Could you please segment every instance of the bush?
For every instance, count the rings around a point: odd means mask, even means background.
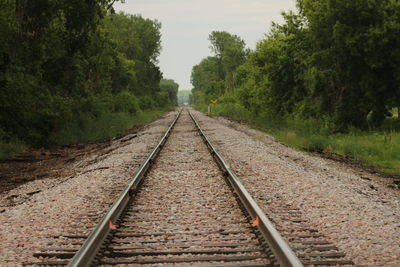
[[[213,114],[225,116],[241,120],[250,120],[252,117],[251,113],[246,109],[244,107],[237,103],[220,103],[222,104],[218,104],[212,105],[212,112]]]
[[[114,111],[117,112],[127,112],[131,114],[136,114],[141,111],[140,110],[139,103],[139,99],[130,92],[128,91],[123,91],[114,96]]]
[[[139,97],[139,105],[141,110],[147,110],[152,109],[156,106],[155,101],[153,97],[149,95],[144,95]]]

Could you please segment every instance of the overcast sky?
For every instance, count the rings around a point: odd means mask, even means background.
[[[127,0],[123,3],[118,2],[114,4],[115,10],[133,14],[140,14],[146,18],[156,19],[162,23],[162,51],[159,59],[164,78],[173,79],[180,85],[180,90],[191,90],[190,77],[192,67],[197,64],[205,57],[211,54],[209,47],[208,35],[214,30],[221,31],[226,31],[240,36],[250,48],[254,49],[257,42],[262,39],[269,29],[272,21],[283,22],[280,13],[295,8],[295,0]]]

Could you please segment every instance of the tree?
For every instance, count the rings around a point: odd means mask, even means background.
[[[225,31],[220,32],[218,31],[214,31],[209,35],[209,39],[211,43],[211,49],[218,61],[218,72],[220,80],[226,80],[226,85],[229,90],[233,90],[235,83],[235,72],[236,68],[245,62],[248,54],[248,52],[245,48],[245,43],[239,36],[231,34]]]
[[[258,43],[256,49],[249,53],[240,37],[224,32],[214,32],[210,33],[211,49],[215,56],[207,58],[194,67],[192,72],[193,96],[195,100],[205,103],[211,98],[232,99],[256,115],[263,113],[274,115],[317,119],[322,120],[336,131],[346,131],[351,127],[364,128],[368,126],[380,126],[388,114],[388,109],[399,106],[400,100],[400,2],[396,0],[297,0],[298,12],[283,13],[284,24],[273,24],[272,30],[267,34],[265,39]]]
[[[224,80],[220,80],[218,60],[216,57],[208,57],[203,59],[200,63],[192,68],[191,82],[194,87],[193,91],[195,104],[205,103],[209,103],[210,99],[215,99],[222,95],[224,91],[225,87]]]
[[[326,0],[322,1],[310,0],[298,1],[301,13],[307,21],[308,38],[314,44],[309,64],[312,82],[315,86],[315,97],[319,97],[324,103],[329,103],[327,114],[333,116],[335,124],[340,131],[351,125],[358,127],[365,127],[368,117],[373,125],[379,125],[383,120],[387,112],[387,106],[398,90],[399,84],[395,74],[399,68],[398,49],[392,50],[399,45],[399,35],[394,33],[399,31],[398,9],[399,5],[398,1],[384,0],[358,0],[354,1],[336,0]]]
[[[139,110],[138,102],[142,108],[155,108],[159,105],[156,100],[160,92],[159,84],[162,75],[157,65],[157,60],[161,47],[160,23],[154,20],[145,19],[139,16],[116,14],[112,9],[113,0],[73,0],[69,1],[55,0],[5,0],[0,2],[0,36],[3,41],[0,45],[0,116],[1,134],[0,138],[6,141],[12,138],[17,138],[30,145],[47,145],[51,134],[56,133],[65,126],[84,118],[95,118],[106,112],[129,112],[133,114]]]
[[[166,101],[167,105],[172,106],[176,106],[178,105],[178,101],[177,97],[179,85],[174,80],[170,79],[162,79],[160,82],[160,91],[162,92],[166,92]]]
[[[208,103],[212,99],[216,99],[225,94],[233,91],[236,85],[236,69],[246,61],[249,51],[245,49],[245,42],[239,37],[224,31],[222,32],[214,31],[208,36],[211,44],[210,48],[216,56],[211,56],[204,59],[192,69],[191,82],[194,87],[193,92],[193,97],[195,104],[203,103]]]

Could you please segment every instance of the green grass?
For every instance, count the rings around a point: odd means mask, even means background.
[[[273,117],[265,115],[253,116],[241,106],[230,104],[227,106],[217,104],[212,113],[214,115],[228,116],[232,118],[246,121],[251,125],[266,132],[275,137],[278,141],[296,149],[311,152],[315,152],[331,154],[337,154],[349,157],[366,165],[378,167],[383,173],[400,175],[400,119],[388,119],[381,128],[364,131],[353,129],[347,134],[332,134],[329,124],[319,121],[292,119],[285,119]]]
[[[222,104],[211,105],[211,113],[214,114],[214,113],[219,115],[224,116],[230,117],[236,119],[249,121],[252,117],[250,112],[246,109],[240,105],[235,103],[220,103]]]
[[[332,141],[332,146],[335,153],[350,156],[359,161],[363,162],[368,165],[380,167],[385,172],[391,174],[400,174],[400,132],[373,132],[371,133],[347,134],[335,135]]]
[[[242,106],[236,103],[220,103],[216,104],[204,105],[198,105],[193,107],[201,112],[208,113],[208,106],[210,106],[211,111],[210,115],[214,115],[223,116],[238,120],[243,120],[250,121],[252,117],[251,113],[246,109]]]
[[[125,112],[115,113],[105,113],[96,118],[88,117],[84,116],[73,122],[67,125],[58,132],[51,135],[49,140],[51,145],[68,145],[80,143],[85,143],[106,140],[123,134],[125,130],[131,127],[149,122],[158,117],[166,111],[164,110],[154,110],[150,111],[144,111],[134,115]]]
[[[316,152],[333,153],[350,157],[369,166],[374,166],[379,168],[384,172],[390,174],[400,174],[400,133],[396,132],[390,133],[381,133],[377,132],[373,133],[345,134],[330,135],[326,136],[322,135],[308,135],[298,134],[294,131],[284,129],[276,132],[273,135],[281,142],[301,150]]]
[[[350,157],[366,165],[377,167],[381,169],[384,173],[391,174],[400,174],[400,132],[389,132],[378,130],[361,132],[363,131],[358,131],[354,133],[342,134],[322,134],[317,131],[313,132],[302,131],[295,127],[291,127],[290,122],[287,127],[271,132],[281,142],[301,150],[314,152],[333,153]],[[318,129],[318,125],[314,128]]]
[[[104,113],[97,117],[83,116],[66,125],[57,132],[50,135],[48,142],[50,146],[53,145],[68,145],[82,143],[87,143],[106,140],[122,135],[128,128],[150,122],[164,113],[168,110],[150,110],[148,111],[142,111],[135,115],[123,112],[117,113]],[[27,146],[18,140],[14,140],[6,142],[4,137],[0,139],[0,161],[13,158],[19,155]],[[0,130],[0,137],[2,137],[2,132]]]
[[[303,122],[303,129],[297,120],[296,122],[287,121],[285,127],[267,131],[277,138],[277,140],[290,146],[301,150],[315,152],[321,152],[329,154],[334,153],[352,158],[366,165],[377,167],[387,174],[400,174],[400,132],[396,131],[389,131],[380,129],[365,131],[356,131],[345,134],[332,134],[327,131],[322,131],[319,124],[315,123],[314,129],[309,128],[310,122]],[[263,128],[263,125],[257,124],[257,126]]]
[[[26,147],[23,143],[17,140],[11,141],[12,142],[8,142],[1,140],[0,141],[0,161],[1,161],[12,158],[20,154]]]

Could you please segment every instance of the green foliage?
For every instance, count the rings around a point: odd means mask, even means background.
[[[161,72],[156,64],[161,48],[161,25],[158,21],[143,18],[139,15],[115,14],[112,8],[113,0],[73,1],[50,0],[46,1],[17,1],[5,0],[0,2],[0,36],[3,41],[0,45],[0,121],[1,129],[0,143],[13,145],[14,141],[33,146],[50,146],[55,138],[50,138],[69,128],[74,129],[85,124],[109,122],[113,117],[108,114],[122,114],[138,116],[141,110],[154,109],[176,104],[176,92],[160,88]],[[71,138],[78,136],[73,130]],[[116,115],[116,120],[125,116]]]
[[[116,69],[112,71],[113,78],[112,89],[115,93],[124,90],[128,90],[139,96],[144,96],[148,95],[152,97],[156,96],[159,89],[159,83],[162,75],[159,69],[156,65],[158,56],[161,49],[161,24],[155,20],[145,19],[137,15],[128,15],[122,13],[118,14],[111,14],[104,19],[104,30],[117,53]]]
[[[264,113],[287,118],[299,118],[304,121],[311,120],[320,120],[330,125],[330,129],[339,132],[346,132],[353,127],[365,129],[382,125],[393,107],[398,107],[400,100],[400,18],[400,2],[389,0],[297,0],[298,11],[283,13],[284,23],[280,25],[274,23],[272,29],[253,51],[249,52],[244,49],[244,42],[238,37],[225,32],[212,32],[210,38],[212,51],[216,56],[203,59],[200,64],[193,67],[192,73],[193,95],[197,105],[206,105],[212,99],[221,99],[227,96],[236,97],[239,104],[256,116]]]
[[[192,71],[191,78],[191,82],[194,87],[193,92],[195,104],[205,103],[209,103],[210,99],[214,99],[223,94],[224,87],[224,83],[219,76],[218,66],[218,62],[217,58],[213,57],[208,57],[203,59],[199,65],[194,66]]]
[[[197,65],[192,68],[191,82],[194,87],[193,92],[193,100],[195,105],[203,105],[210,102],[211,99],[216,99],[224,94],[232,93],[236,85],[237,75],[236,70],[241,64],[245,63],[249,51],[245,49],[245,42],[239,37],[224,31],[223,32],[213,31],[209,37],[212,45],[210,47],[215,56],[205,58]]]
[[[218,99],[218,103],[212,106],[212,114],[222,115],[249,121],[256,126],[264,129],[271,133],[279,140],[294,147],[308,151],[337,153],[350,156],[369,164],[381,167],[389,172],[400,173],[400,153],[400,120],[394,116],[393,108],[400,108],[400,1],[386,0],[297,0],[297,12],[282,13],[284,22],[280,24],[273,23],[271,31],[257,45],[255,51],[247,51],[240,37],[224,32],[212,32],[209,38],[214,56],[207,57],[192,69],[193,99],[196,108],[206,112],[211,99]]]
[[[230,102],[226,103],[222,103],[214,105],[212,105],[211,113],[217,115],[229,117],[238,120],[248,120],[252,118],[252,116],[250,112],[238,103],[235,103]]]
[[[279,141],[297,149],[310,152],[325,153],[329,154],[334,153],[345,156],[350,157],[367,165],[377,167],[387,174],[400,174],[400,132],[388,131],[386,127],[392,128],[395,126],[392,124],[366,132],[358,129],[354,128],[347,134],[336,134],[332,132],[332,125],[315,120],[287,119],[280,117],[264,114],[254,117],[239,106],[234,110],[227,108],[223,105],[215,109],[213,114],[226,116],[241,120],[245,120],[253,126],[263,130],[275,137]]]
[[[8,141],[0,140],[0,161],[1,161],[12,158],[16,156],[23,151],[26,147],[19,141],[11,141],[13,142]]]
[[[312,84],[316,94],[307,96],[316,102],[323,103],[325,108],[318,108],[317,111],[331,116],[338,130],[344,130],[350,125],[357,127],[365,127],[368,123],[372,125],[381,125],[387,113],[387,107],[398,100],[399,81],[395,74],[399,69],[400,62],[398,56],[399,50],[391,48],[400,42],[400,36],[394,32],[400,30],[400,25],[397,20],[397,25],[391,23],[395,18],[399,19],[398,2],[389,0],[347,1],[313,1],[298,1],[302,8],[300,14],[308,21],[306,30],[307,38],[315,44],[309,53],[311,75],[307,78]],[[388,22],[391,26],[387,28]]]
[[[132,114],[136,114],[140,111],[139,102],[138,98],[128,91],[122,91],[115,95],[114,106],[114,111],[117,112],[126,112]]]
[[[298,127],[293,127],[289,123],[285,129],[274,131],[273,135],[280,141],[296,148],[314,152],[334,153],[339,154],[353,158],[367,165],[379,167],[384,171],[391,174],[400,174],[400,134],[395,132],[385,132],[375,131],[370,133],[366,132],[361,132],[345,134],[339,134],[325,135],[317,133],[310,133],[306,131],[297,131]]]
[[[369,133],[348,134],[346,135],[343,134],[335,136],[332,143],[336,153],[351,156],[370,165],[378,166],[390,173],[400,174],[400,135],[400,134],[393,132],[373,132]]]
[[[18,140],[10,136],[5,132],[1,129],[0,130],[0,161],[7,159],[12,158],[25,149],[25,145]]]
[[[163,113],[163,110],[154,110],[150,111],[144,111],[134,115],[127,112],[117,112],[103,113],[98,117],[94,117],[90,114],[83,114],[66,124],[57,132],[52,133],[49,138],[49,143],[56,145],[66,145],[108,140],[114,137],[122,135],[127,128],[149,122]]]
[[[159,103],[164,103],[161,105],[165,107],[170,106],[177,106],[178,104],[178,100],[177,98],[179,86],[174,80],[170,79],[162,79],[160,82],[160,94],[161,92]]]
[[[220,80],[225,80],[225,87],[220,91],[226,91],[233,90],[235,83],[235,72],[236,68],[245,62],[247,55],[248,51],[245,50],[245,43],[239,36],[231,34],[225,31],[219,32],[214,30],[209,37],[211,44],[210,48],[215,55],[217,71]]]

